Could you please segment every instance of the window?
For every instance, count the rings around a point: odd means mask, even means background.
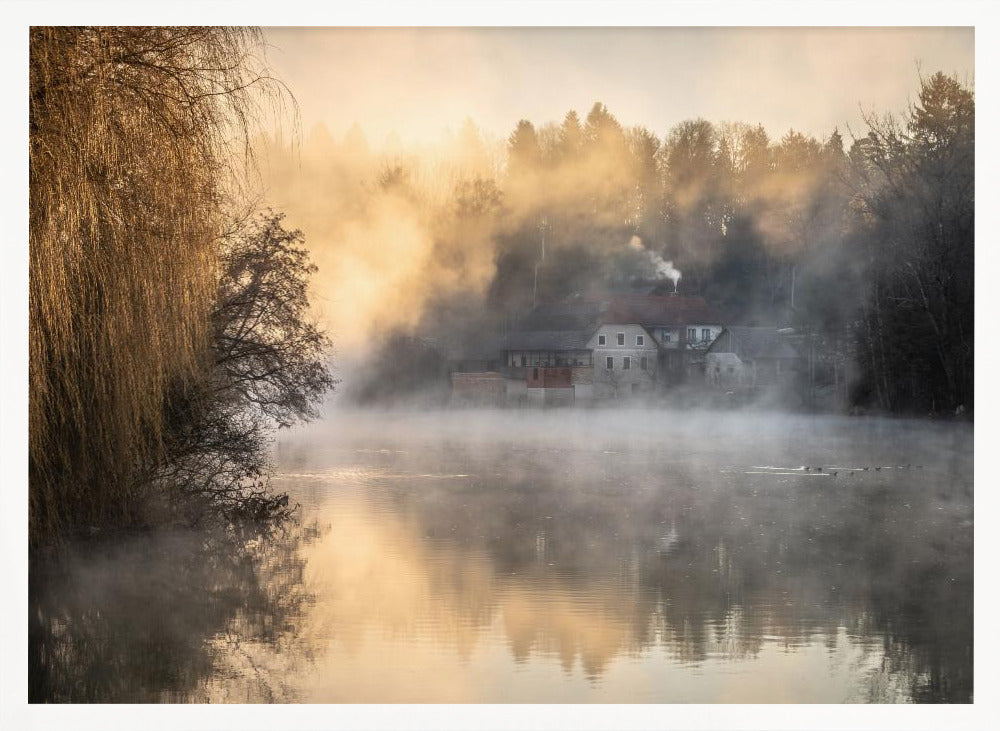
[[[631,359],[628,355],[623,358],[623,370],[629,370],[631,366]]]
[[[637,393],[639,389],[639,384],[637,383],[632,383],[631,385],[631,389],[632,393]]]
[[[625,343],[625,334],[620,332],[618,333],[617,334],[617,344],[622,347]]]
[[[598,343],[601,347],[606,345],[606,335],[601,334],[598,339]]]
[[[644,336],[642,335],[637,335],[636,338],[636,345],[639,346],[643,346],[644,344]]]
[[[534,369],[533,367],[533,373],[532,378],[537,381],[539,374],[539,370],[536,366]]]
[[[663,330],[661,335],[663,343],[670,343],[672,339],[671,332],[668,330]]]
[[[687,328],[687,338],[689,342],[695,342],[697,335],[695,328]]]
[[[727,372],[731,374],[734,373],[734,366],[728,366],[727,368]]]
[[[606,369],[609,370],[613,370],[614,357],[608,356],[606,359]]]
[[[526,356],[522,353],[520,356],[520,367],[525,367],[526,365]]]
[[[711,338],[711,330],[708,328],[702,328],[702,341],[709,341]]]
[[[644,356],[640,358],[640,369],[644,371],[648,370],[648,358]]]

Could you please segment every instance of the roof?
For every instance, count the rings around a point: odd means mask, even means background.
[[[701,297],[679,295],[621,294],[612,297],[602,319],[605,324],[615,324],[636,323],[646,326],[659,326],[682,327],[690,325],[722,325],[726,321],[721,312]]]
[[[435,343],[444,354],[449,361],[482,361],[499,360],[500,352],[504,346],[502,338],[495,335],[482,334],[480,336],[463,340],[453,339]]]
[[[565,302],[538,305],[518,323],[517,329],[509,333],[503,348],[507,350],[566,351],[586,349],[593,332],[602,324],[639,324],[645,326],[683,327],[690,325],[721,325],[726,321],[721,313],[701,297],[673,295],[664,296],[643,294],[621,293],[602,299],[586,299],[580,298]]]
[[[537,305],[517,323],[517,331],[533,331],[592,330],[596,328],[604,307],[603,303],[596,301],[577,298],[566,302],[548,303]]]
[[[600,320],[605,305],[601,302],[577,298],[569,301],[541,304],[535,307],[517,323],[517,328],[509,333],[502,348],[506,350],[547,351],[567,351],[586,350],[589,341]]]
[[[592,334],[592,330],[538,330],[534,331],[516,331],[509,333],[504,349],[508,350],[565,351],[586,350],[589,341]]]
[[[798,358],[799,354],[774,327],[755,327],[731,326],[724,329],[719,336],[708,348],[708,352],[713,353],[731,352],[736,354],[742,359],[779,358],[786,359]]]

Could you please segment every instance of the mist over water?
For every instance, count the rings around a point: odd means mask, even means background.
[[[35,26],[30,30],[30,187],[29,702],[971,702],[973,698],[973,509],[975,128],[973,28],[931,31],[612,29],[289,29]],[[679,52],[713,92],[743,84],[754,47],[780,51],[758,69],[754,105],[726,93],[722,106],[694,90],[662,95],[670,54]],[[903,84],[899,58],[946,41],[945,52]],[[835,73],[806,62],[786,73],[788,58],[830,62],[854,96],[824,92]],[[862,127],[847,128],[830,102],[859,106]],[[273,71],[266,61],[271,41],[294,46]],[[510,79],[537,65],[535,91]],[[463,409],[470,404],[508,404],[508,410]],[[628,51],[617,62],[596,47]],[[905,109],[890,102],[913,89]]]
[[[972,426],[961,424],[739,413],[673,413],[638,410],[567,411],[334,412],[324,421],[288,434],[277,446],[275,485],[301,504],[299,524],[268,540],[206,539],[202,533],[159,535],[73,558],[55,575],[33,574],[32,601],[38,656],[33,658],[32,700],[416,702],[969,702],[972,698]]]

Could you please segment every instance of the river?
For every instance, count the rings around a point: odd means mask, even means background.
[[[269,537],[167,530],[82,550],[54,567],[32,567],[30,683],[31,701],[171,702],[833,702],[970,702],[973,682],[973,430],[970,424],[752,413],[574,410],[334,413],[325,420],[282,434],[276,446],[273,484],[301,505],[295,521]]]

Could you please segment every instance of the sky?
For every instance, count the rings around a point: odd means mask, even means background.
[[[394,133],[403,144],[435,143],[469,118],[489,137],[505,138],[523,117],[538,125],[559,120],[572,108],[583,117],[595,101],[602,101],[624,125],[642,124],[662,137],[673,125],[687,118],[761,123],[774,139],[790,129],[825,137],[836,127],[862,129],[862,110],[901,111],[914,97],[919,85],[918,68],[927,74],[940,70],[974,83],[974,32],[970,28],[267,28],[268,62],[298,100],[304,132],[322,123],[339,138],[356,122],[376,147]]]

